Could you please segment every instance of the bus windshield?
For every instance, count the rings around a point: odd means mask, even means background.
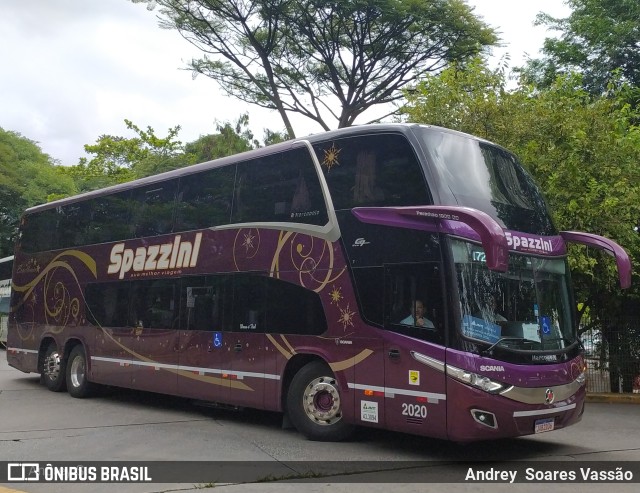
[[[513,350],[533,352],[545,351],[560,352],[576,341],[568,284],[568,271],[565,259],[548,259],[510,253],[508,272],[502,273],[491,271],[486,267],[484,250],[476,244],[459,240],[452,240],[462,313],[461,332],[465,338],[484,343],[490,348],[498,347],[507,351]]]
[[[453,205],[465,206],[484,211],[492,216],[505,229],[543,235],[557,235],[542,195],[531,177],[524,169],[514,155],[495,145],[465,135],[439,129],[422,129],[422,137],[439,178],[441,199]]]

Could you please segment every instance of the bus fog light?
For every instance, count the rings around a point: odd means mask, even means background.
[[[474,420],[479,423],[488,427],[493,428],[497,428],[497,422],[496,418],[494,414],[490,412],[476,409],[472,409],[471,414]]]

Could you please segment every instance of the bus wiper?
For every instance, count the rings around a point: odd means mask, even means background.
[[[528,341],[528,339],[521,337],[515,337],[505,336],[507,337],[502,337],[497,341],[486,349],[479,352],[483,355],[491,355],[494,348],[499,345],[504,341],[511,341],[524,342]]]

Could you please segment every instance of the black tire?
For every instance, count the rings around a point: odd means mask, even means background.
[[[57,345],[52,341],[47,348],[44,355],[41,373],[41,380],[50,391],[57,392],[61,392],[66,390],[65,365],[64,353],[58,349]]]
[[[88,381],[87,372],[88,366],[85,352],[82,345],[78,345],[73,348],[67,361],[66,374],[66,383],[68,392],[72,397],[79,398],[84,398],[93,394],[95,389],[93,384]]]
[[[311,440],[324,441],[338,441],[345,440],[353,433],[354,427],[343,420],[339,388],[336,380],[331,370],[324,362],[314,361],[301,368],[292,379],[287,396],[287,410],[289,418],[298,431]]]

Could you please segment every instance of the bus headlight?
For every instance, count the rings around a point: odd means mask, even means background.
[[[461,382],[469,385],[489,393],[496,394],[510,387],[511,386],[491,379],[485,376],[476,374],[471,372],[447,365],[447,374],[452,377]]]

